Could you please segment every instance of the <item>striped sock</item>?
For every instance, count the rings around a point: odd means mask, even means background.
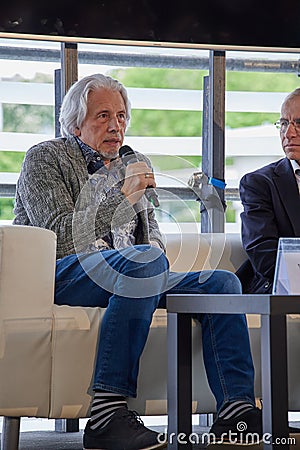
[[[253,409],[254,407],[250,402],[244,401],[240,400],[242,401],[236,401],[228,403],[225,404],[218,415],[218,418],[225,420],[232,418],[237,417],[241,415],[247,411]]]
[[[92,404],[91,410],[90,425],[93,430],[102,428],[106,426],[112,417],[116,410],[122,407],[127,406],[127,403],[124,396],[110,392],[104,391],[95,391],[94,398]]]

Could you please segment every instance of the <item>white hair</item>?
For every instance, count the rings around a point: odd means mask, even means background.
[[[131,105],[125,87],[118,81],[108,76],[101,74],[92,74],[94,75],[87,76],[74,83],[66,94],[63,100],[59,116],[60,128],[62,136],[66,137],[74,134],[76,127],[81,128],[83,122],[87,113],[87,106],[88,94],[92,91],[102,88],[120,92],[125,104],[126,120],[126,128],[129,125],[131,113]]]

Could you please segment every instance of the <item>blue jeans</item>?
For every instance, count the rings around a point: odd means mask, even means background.
[[[125,396],[135,397],[140,358],[147,339],[153,313],[158,307],[165,307],[166,293],[241,293],[240,281],[233,273],[221,270],[185,273],[170,272],[167,258],[161,250],[147,245],[138,245],[120,250],[107,250],[87,254],[67,256],[57,261],[56,274],[55,303],[61,305],[98,307],[106,308],[101,327],[93,388],[115,392]],[[204,362],[210,387],[216,399],[218,411],[226,402],[240,399],[247,400],[254,404],[254,369],[252,360],[247,326],[245,316],[237,314],[204,314],[196,318],[201,321]]]

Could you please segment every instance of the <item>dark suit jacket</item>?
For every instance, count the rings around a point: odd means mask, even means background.
[[[277,252],[278,237],[300,237],[300,198],[297,184],[290,161],[284,158],[243,176],[240,182],[240,194],[244,211],[241,215],[242,225],[242,240],[249,259],[237,272],[243,286],[243,293],[271,293]]]

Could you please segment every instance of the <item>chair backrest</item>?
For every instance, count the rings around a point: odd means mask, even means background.
[[[0,227],[0,381],[1,385],[0,394],[0,415],[31,415],[39,417],[47,417],[49,409],[49,398],[51,375],[51,349],[52,327],[56,240],[55,234],[51,231],[33,227],[8,225]]]
[[[0,318],[19,318],[23,319],[27,317],[36,318],[47,316],[51,318],[54,292],[54,282],[56,251],[56,235],[51,231],[35,227],[11,225],[2,225],[0,228],[0,293],[1,297],[0,306]],[[20,300],[24,297],[24,301]]]
[[[172,233],[165,235],[167,250],[167,255],[171,263],[171,270],[180,272],[184,271],[210,269],[223,269],[235,272],[239,266],[244,262],[247,257],[241,242],[241,238],[239,233],[194,233]]]

